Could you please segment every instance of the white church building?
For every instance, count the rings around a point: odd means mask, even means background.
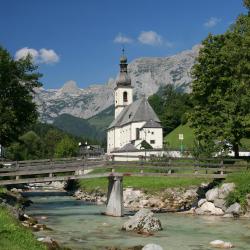
[[[140,152],[144,154],[145,148],[142,147],[146,144],[151,148],[150,151],[162,151],[163,143],[163,131],[159,119],[154,111],[145,97],[144,97],[133,102],[133,88],[131,85],[131,80],[127,71],[127,57],[123,54],[120,59],[120,74],[118,79],[116,82],[116,86],[114,90],[115,100],[115,117],[113,121],[107,129],[107,153],[110,155],[121,154],[125,152],[137,156],[142,155]]]

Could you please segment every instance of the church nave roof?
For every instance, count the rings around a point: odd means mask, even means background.
[[[108,129],[115,127],[121,127],[129,123],[142,121],[151,122],[146,124],[148,125],[153,124],[154,126],[152,127],[157,127],[156,124],[157,122],[159,125],[159,127],[161,127],[159,123],[160,123],[160,121],[156,114],[150,105],[145,97],[142,98],[138,100],[137,100],[124,108],[118,116],[110,125]]]

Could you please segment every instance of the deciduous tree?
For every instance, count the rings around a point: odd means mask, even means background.
[[[41,86],[39,79],[41,75],[36,72],[37,68],[32,62],[32,59],[29,55],[26,59],[14,60],[8,52],[8,51],[0,47],[0,144],[5,146],[14,141],[27,129],[27,127],[37,119],[36,105],[33,101],[32,95],[35,87]]]
[[[72,157],[77,155],[78,150],[78,146],[77,141],[67,136],[65,136],[62,140],[57,143],[55,150],[55,156],[56,158],[67,157]]]
[[[192,107],[190,100],[189,95],[190,94],[178,92],[173,86],[174,85],[167,85],[161,89],[158,93],[151,96],[148,98],[150,104],[160,119],[162,123],[164,134],[168,134],[169,133],[178,126],[182,123],[186,123],[185,113]]]
[[[192,98],[194,102],[194,108],[190,115],[190,121],[195,133],[197,141],[204,145],[211,145],[211,142],[218,146],[218,142],[221,146],[221,149],[231,147],[235,153],[235,157],[239,157],[239,148],[241,139],[246,136],[250,126],[250,56],[250,19],[249,15],[239,15],[236,21],[225,34],[212,36],[211,34],[202,42],[203,46],[200,51],[197,61],[193,68]]]

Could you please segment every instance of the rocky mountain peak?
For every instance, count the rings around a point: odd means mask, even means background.
[[[56,117],[62,114],[69,114],[78,117],[87,119],[99,113],[114,104],[114,94],[115,80],[118,76],[119,67],[117,70],[117,77],[110,77],[106,84],[90,85],[86,88],[79,88],[75,81],[71,80],[65,83],[62,88],[50,90],[40,89],[35,96],[35,100],[38,106],[41,121],[45,122],[52,123]],[[170,84],[179,90],[185,92],[191,92],[191,81],[192,81],[190,72],[201,47],[201,45],[195,45],[192,49],[183,51],[173,56],[161,57],[155,57],[137,58],[128,64],[128,72],[134,88],[134,95],[138,98],[144,95],[147,97],[157,92],[160,87]]]
[[[76,82],[72,80],[70,80],[66,82],[59,91],[62,93],[74,94],[78,94],[80,90],[78,87]]]

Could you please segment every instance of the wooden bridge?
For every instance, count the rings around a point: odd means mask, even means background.
[[[27,183],[33,183],[57,181],[65,181],[77,179],[83,179],[107,177],[109,179],[108,196],[107,209],[106,213],[115,216],[123,216],[123,211],[122,182],[124,176],[159,176],[176,177],[180,178],[185,177],[193,177],[218,179],[226,178],[228,172],[242,171],[250,169],[248,164],[243,165],[234,160],[212,159],[202,159],[180,158],[162,160],[145,158],[140,161],[115,162],[102,159],[65,158],[65,159],[46,160],[7,162],[0,162],[0,185],[6,185]]]

